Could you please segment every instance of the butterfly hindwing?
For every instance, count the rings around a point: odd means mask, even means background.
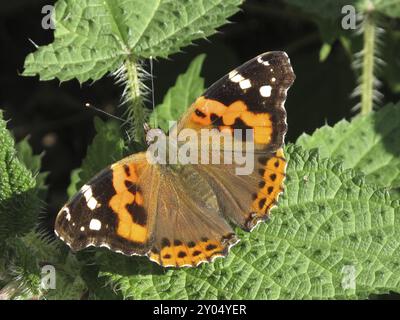
[[[162,179],[157,200],[158,204],[158,215],[155,230],[154,242],[149,253],[150,259],[164,266],[195,266],[203,262],[211,261],[216,257],[223,257],[228,253],[228,249],[238,241],[231,227],[223,217],[216,197],[207,181],[191,166],[185,166],[174,169],[174,173],[164,175],[166,179]]]
[[[270,209],[277,203],[279,196],[283,191],[283,184],[285,177],[286,161],[284,157],[283,150],[280,149],[273,153],[257,153],[255,156],[255,163],[254,170],[248,175],[237,175],[236,170],[237,166],[224,164],[208,166],[209,165],[197,165],[196,168],[211,185],[213,190],[217,197],[221,211],[227,220],[247,231],[251,231],[256,226],[258,222],[268,218]]]

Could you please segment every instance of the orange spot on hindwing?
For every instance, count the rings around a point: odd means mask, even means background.
[[[160,249],[155,247],[152,248],[149,253],[149,258],[163,266],[174,266],[178,267],[185,266],[195,266],[202,262],[209,261],[218,256],[226,256],[229,246],[237,242],[237,239],[234,234],[229,234],[218,240],[211,240],[205,237],[196,242],[192,241],[170,240],[166,238],[161,239]]]
[[[285,178],[286,162],[283,151],[284,150],[280,149],[275,153],[275,155],[269,158],[263,158],[261,156],[258,160],[264,166],[259,172],[260,175],[259,188],[254,201],[251,206],[251,214],[248,221],[250,229],[253,224],[258,220],[267,216],[270,209],[277,201],[281,192],[283,191],[283,182]]]

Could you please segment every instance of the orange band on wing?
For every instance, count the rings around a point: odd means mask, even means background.
[[[113,167],[113,185],[116,193],[110,200],[109,205],[118,217],[118,224],[117,231],[118,235],[128,240],[141,243],[145,243],[148,237],[148,228],[145,222],[140,224],[133,220],[137,220],[146,221],[146,214],[142,206],[143,204],[143,197],[139,190],[134,186],[138,181],[138,177],[135,166],[134,164],[126,164],[122,166],[118,165]]]
[[[272,125],[271,118],[269,113],[256,113],[249,111],[247,106],[244,102],[239,100],[227,106],[215,100],[207,99],[203,96],[198,98],[194,104],[195,110],[192,114],[190,119],[195,125],[207,127],[213,124],[219,127],[220,130],[228,128],[236,129],[238,119],[246,126],[254,129],[254,142],[257,144],[266,144],[270,143],[272,135]],[[244,129],[239,127],[237,129]]]

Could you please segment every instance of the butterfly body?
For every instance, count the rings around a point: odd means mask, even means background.
[[[57,235],[75,251],[91,246],[104,247],[126,255],[146,255],[153,261],[163,266],[194,266],[226,255],[230,247],[239,241],[231,226],[236,225],[250,232],[258,222],[265,220],[283,190],[286,164],[282,148],[287,127],[284,105],[287,91],[294,80],[294,74],[287,56],[284,52],[269,52],[255,58],[234,70],[211,86],[201,97],[197,99],[170,133],[158,150],[167,155],[165,163],[153,163],[155,142],[149,146],[149,150],[125,158],[103,170],[83,186],[79,192],[62,208],[57,216],[55,230]],[[243,134],[235,135],[237,130],[241,131],[251,130],[251,141],[254,146],[251,161],[251,171],[245,174],[238,174],[239,164],[235,161],[247,147],[248,137]],[[217,133],[223,133],[227,142],[229,136],[241,146],[239,152],[234,148],[238,144],[220,145],[214,139]],[[193,147],[194,141],[179,140],[179,136],[185,132],[192,134],[185,137],[197,138],[197,145]],[[210,129],[212,133],[210,137],[201,136],[202,129]],[[189,149],[195,154],[191,161],[184,157]],[[202,161],[204,155],[209,156],[207,161]],[[231,155],[231,161],[226,161],[227,155]],[[222,151],[214,156],[213,151]]]

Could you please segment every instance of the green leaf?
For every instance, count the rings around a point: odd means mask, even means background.
[[[169,128],[169,121],[173,121],[180,118],[180,117],[195,100],[195,99],[201,95],[204,90],[204,80],[200,75],[201,70],[205,55],[203,54],[198,56],[193,60],[185,73],[178,76],[175,85],[169,89],[162,103],[156,107],[150,117],[149,123],[152,128],[159,127],[165,132],[168,132]]]
[[[81,83],[90,79],[96,80],[102,77],[105,73],[114,71],[132,56],[136,58],[165,57],[177,52],[197,39],[204,38],[214,33],[216,28],[225,23],[227,18],[237,12],[243,0],[145,0],[84,0],[80,1],[70,0],[59,0],[56,4],[56,24],[55,39],[52,44],[40,47],[26,58],[24,76],[40,75],[41,80],[49,80],[55,78],[66,81],[76,77]]]
[[[0,205],[0,243],[8,237],[12,237],[26,233],[35,226],[38,215],[41,209],[40,201],[37,192],[37,188],[36,181],[30,172],[18,158],[15,148],[14,140],[10,133],[6,127],[6,121],[4,121],[2,112],[0,110]]]
[[[325,126],[317,130],[311,136],[304,134],[298,139],[297,144],[307,149],[318,148],[322,157],[339,157],[344,161],[343,163],[346,168],[354,168],[361,171],[367,175],[367,182],[374,183],[392,188],[396,187],[400,187],[400,145],[398,141],[400,134],[400,102],[396,105],[390,104],[378,111],[365,116],[358,116],[351,122],[344,120],[341,121],[333,127]]]
[[[16,150],[18,159],[31,171],[33,175],[36,179],[36,186],[40,194],[40,199],[45,199],[47,192],[46,179],[48,175],[48,172],[40,172],[42,160],[44,153],[38,155],[34,155],[31,147],[28,141],[28,136],[15,145]]]
[[[34,155],[31,147],[28,141],[29,138],[26,137],[15,145],[15,150],[16,148],[18,158],[33,174],[37,174],[40,171],[41,167],[41,162],[43,155],[44,154],[38,155]]]
[[[319,58],[320,62],[324,62],[328,57],[332,49],[332,45],[327,43],[324,43],[321,48],[320,51]]]
[[[97,133],[93,140],[92,144],[88,148],[86,156],[82,163],[81,168],[73,171],[71,178],[71,183],[68,189],[68,195],[71,196],[86,182],[102,169],[116,161],[120,160],[123,156],[125,148],[125,143],[121,131],[120,124],[117,122],[112,120],[107,122],[102,121],[100,118],[96,117],[94,121],[95,128]]]
[[[238,231],[241,242],[232,249],[227,258],[195,268],[183,269],[164,269],[142,257],[130,258],[115,254],[98,254],[103,276],[110,280],[122,293],[125,298],[144,299],[325,299],[364,298],[373,293],[400,291],[400,214],[399,201],[393,201],[388,193],[382,189],[365,184],[363,175],[351,170],[344,170],[340,162],[321,158],[316,150],[304,151],[300,147],[290,146],[286,148],[288,162],[286,189],[277,208],[273,209],[270,222],[261,224],[250,233]]]
[[[77,169],[72,170],[70,177],[70,184],[67,189],[67,193],[69,198],[70,198],[78,192],[81,179],[80,180],[80,175],[82,170],[81,168],[77,168]]]

